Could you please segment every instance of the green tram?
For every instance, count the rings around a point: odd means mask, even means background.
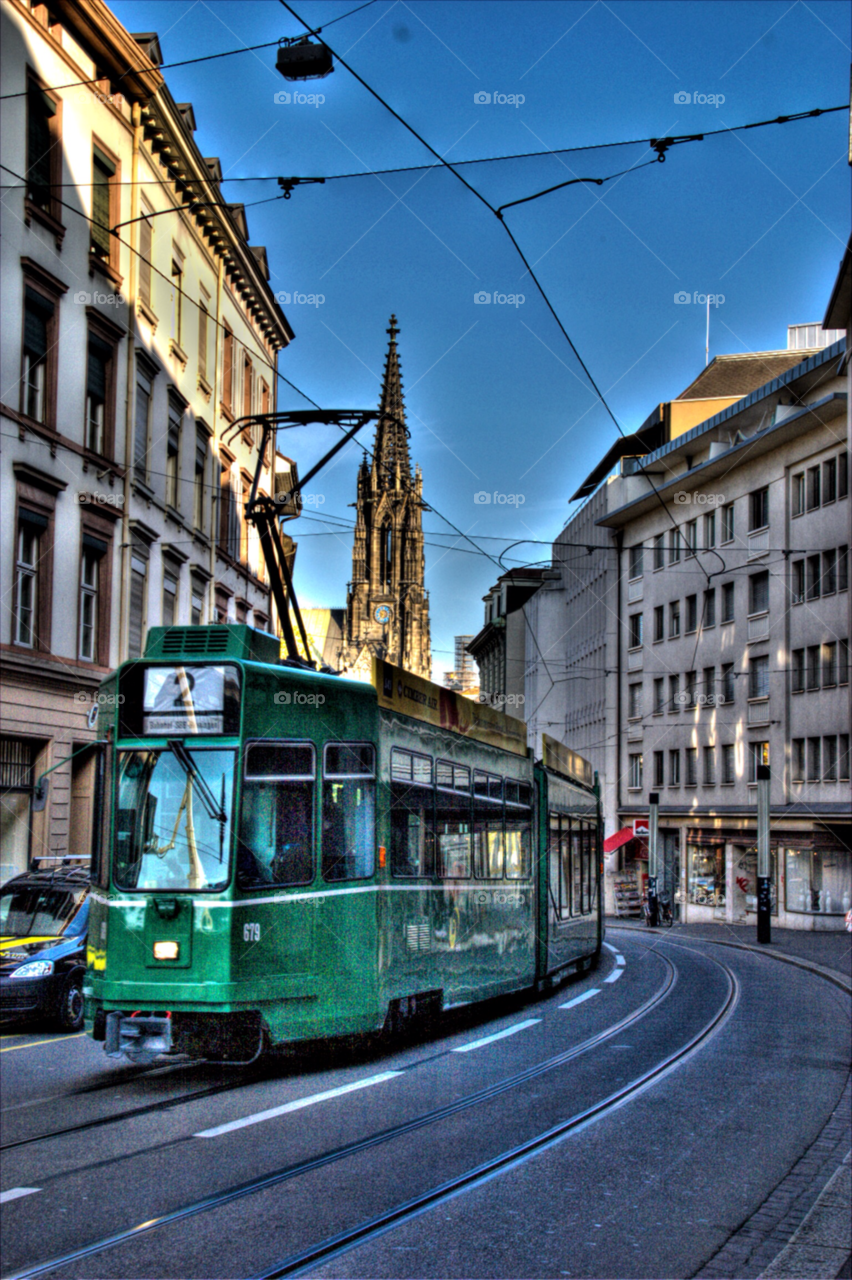
[[[103,753],[102,820],[94,861],[85,991],[86,1029],[109,1053],[143,1063],[166,1051],[247,1063],[268,1046],[396,1027],[416,1014],[552,983],[596,963],[602,942],[600,805],[587,762],[547,737],[543,763],[533,762],[523,723],[378,660],[372,686],[281,662],[277,639],[242,625],[152,629],[143,658],[123,665],[104,682],[98,702]]]

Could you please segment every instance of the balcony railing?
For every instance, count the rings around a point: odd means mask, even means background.
[[[749,559],[755,558],[763,555],[767,553],[769,549],[769,537],[770,531],[768,527],[757,531],[748,535],[748,551]]]
[[[769,638],[769,614],[767,612],[759,614],[748,616],[748,641],[754,641]]]
[[[640,578],[628,581],[627,592],[627,597],[628,603],[632,603],[641,599],[643,595],[643,579]]]
[[[771,720],[770,707],[770,698],[755,700],[749,700],[747,720],[749,725],[754,725],[767,723]]]
[[[628,651],[627,660],[627,667],[628,671],[635,670],[643,666],[643,651],[642,648]]]

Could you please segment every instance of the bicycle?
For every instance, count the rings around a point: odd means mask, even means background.
[[[671,927],[673,923],[673,912],[671,900],[665,893],[657,896],[657,904],[656,923],[658,927]],[[646,926],[651,927],[651,917],[649,901],[647,894],[643,897],[643,913]]]

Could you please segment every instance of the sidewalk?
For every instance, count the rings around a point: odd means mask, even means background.
[[[714,942],[754,947],[764,953],[800,959],[825,969],[836,971],[852,983],[852,934],[842,930],[834,932],[782,929],[771,926],[771,944],[757,944],[756,925],[729,925],[725,923],[677,925],[653,931],[659,936],[699,938]],[[628,928],[646,931],[647,927],[640,919],[608,917],[604,920],[607,928]]]
[[[840,1101],[819,1136],[757,1210],[698,1273],[702,1280],[749,1280],[761,1276],[769,1280],[831,1280],[852,1275],[852,1176],[849,1169],[852,1146],[852,1075]],[[752,949],[785,961],[813,967],[852,995],[852,932],[818,932],[772,928],[770,944],[757,944],[755,925],[687,924],[652,930],[655,937],[677,940],[698,939],[731,947]],[[651,932],[642,920],[606,917],[606,928]]]

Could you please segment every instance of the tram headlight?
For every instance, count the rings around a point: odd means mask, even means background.
[[[171,961],[176,961],[179,957],[179,943],[175,941],[155,941],[153,945],[153,955],[156,960]]]
[[[10,977],[15,978],[28,978],[45,977],[51,975],[54,969],[54,965],[53,961],[47,960],[35,960],[25,964],[13,971]]]

